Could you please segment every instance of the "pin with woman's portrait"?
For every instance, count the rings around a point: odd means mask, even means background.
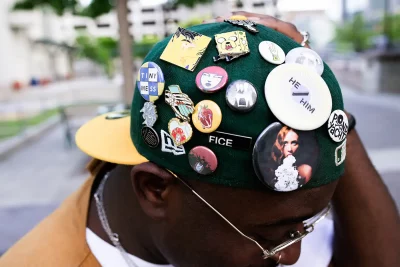
[[[319,154],[319,150],[314,131],[300,131],[293,129],[278,122],[272,124],[261,133],[256,142],[253,152],[253,166],[256,173],[260,180],[267,186],[275,191],[286,192],[299,189],[311,180],[317,166]]]
[[[197,74],[196,79],[196,84],[197,86],[202,92],[207,93],[214,93],[218,91],[223,88],[226,84],[228,80],[228,75],[226,71],[222,68],[217,66],[211,66],[202,70]]]

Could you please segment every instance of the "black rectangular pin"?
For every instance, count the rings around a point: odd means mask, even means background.
[[[250,137],[243,136],[222,132],[216,131],[209,134],[208,139],[209,143],[227,147],[230,147],[235,149],[248,150],[251,148],[252,142],[252,138]]]

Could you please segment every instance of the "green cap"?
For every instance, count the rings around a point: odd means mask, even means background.
[[[163,80],[159,92],[165,84],[164,93],[154,102],[158,117],[152,128],[159,137],[153,148],[143,139],[142,130],[144,121],[141,111],[146,102],[137,85],[132,103],[130,121],[130,131],[131,143],[127,144],[126,127],[126,117],[119,120],[107,120],[104,116],[87,127],[83,126],[77,137],[78,146],[87,153],[98,158],[121,164],[136,164],[147,161],[153,162],[186,178],[219,185],[249,189],[264,190],[268,188],[262,180],[259,170],[252,165],[263,165],[256,162],[253,155],[256,142],[269,126],[275,125],[274,132],[276,137],[276,123],[287,122],[288,115],[295,117],[295,113],[286,112],[281,120],[275,106],[274,113],[267,103],[265,89],[267,77],[271,78],[271,85],[276,77],[269,76],[273,70],[279,76],[280,68],[284,68],[287,63],[282,65],[273,64],[265,60],[260,53],[259,46],[262,41],[270,41],[278,45],[287,54],[292,50],[301,46],[281,33],[261,25],[256,26],[258,33],[253,33],[237,25],[226,22],[197,25],[186,30],[211,38],[197,65],[186,69],[161,59],[162,55],[173,35],[156,44],[144,60],[144,63],[151,62],[159,66],[163,74]],[[211,100],[219,106],[222,114],[222,119],[217,131],[233,136],[241,136],[239,142],[249,142],[249,147],[232,147],[209,141],[211,136],[217,132],[207,133],[201,132],[192,125],[193,133],[189,141],[183,144],[184,152],[174,145],[177,151],[166,147],[172,143],[165,139],[169,134],[168,125],[171,119],[177,118],[174,110],[165,101],[165,93],[171,85],[178,85],[182,92],[188,96],[194,105],[204,100]],[[331,112],[343,109],[343,100],[339,84],[329,67],[324,62],[324,70],[321,76],[331,97],[331,107],[328,115],[322,124],[312,131],[296,129],[311,134],[315,141],[316,149],[309,149],[307,153],[311,153],[315,156],[311,178],[302,188],[314,188],[330,183],[338,179],[344,173],[344,165],[342,161],[345,141],[337,142],[331,139],[328,129],[328,119]],[[219,54],[215,35],[239,30],[245,34],[250,52],[228,62],[224,59],[215,61]],[[253,85],[258,96],[254,108],[244,113],[233,110],[226,100],[226,90],[229,85],[240,80],[245,80]],[[228,75],[227,85],[221,90],[207,95],[196,86],[196,77],[199,72],[210,66],[218,66],[224,69]],[[207,148],[213,152],[218,161],[218,166],[211,174],[203,175],[196,171],[189,162],[189,151],[199,146]],[[100,133],[90,130],[97,123],[97,132],[101,127],[106,133],[107,144],[105,149],[99,147],[100,140],[92,136]],[[289,98],[286,105],[300,105]],[[296,119],[297,125],[302,125],[301,120]],[[308,67],[297,65],[303,69]],[[303,124],[309,123],[308,118]],[[306,69],[304,73],[310,73]]]

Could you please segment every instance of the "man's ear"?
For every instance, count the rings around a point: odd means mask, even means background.
[[[131,173],[131,182],[139,203],[145,213],[154,220],[161,220],[166,217],[169,203],[174,190],[176,190],[178,184],[177,181],[169,172],[153,163],[148,162],[133,166]]]

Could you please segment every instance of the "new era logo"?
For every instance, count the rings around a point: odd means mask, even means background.
[[[181,144],[181,146],[176,146],[174,143],[172,138],[168,133],[163,130],[161,130],[161,135],[162,143],[161,150],[164,152],[172,153],[176,156],[179,155],[183,155],[186,153],[184,148]]]

